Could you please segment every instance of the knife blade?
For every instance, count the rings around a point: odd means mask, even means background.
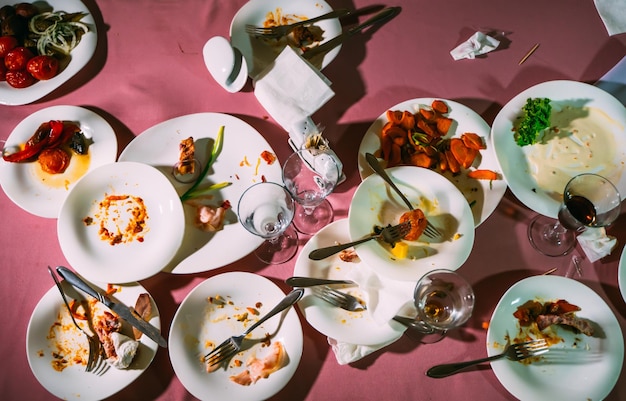
[[[322,55],[328,52],[343,43],[343,41],[371,25],[384,22],[398,14],[401,9],[398,7],[387,7],[357,26],[351,28],[332,39],[318,46],[306,51],[302,55],[302,57],[309,61],[318,55]]]
[[[292,287],[308,287],[324,285],[337,284],[349,284],[353,285],[357,283],[349,280],[337,280],[323,279],[307,277],[302,277],[294,276],[296,277],[291,277],[285,280],[286,284]]]
[[[150,324],[146,321],[134,315],[129,307],[121,303],[114,301],[106,295],[98,292],[72,271],[62,266],[57,266],[57,273],[64,278],[68,283],[95,298],[106,306],[127,322],[145,334],[163,348],[167,348],[167,341],[160,335],[160,330]]]

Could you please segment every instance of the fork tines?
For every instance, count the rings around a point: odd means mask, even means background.
[[[218,365],[232,356],[237,352],[237,348],[230,338],[223,342],[210,352],[204,356],[203,361],[210,366]]]
[[[516,344],[514,346],[516,353],[517,358],[520,360],[525,359],[531,357],[540,355],[548,351],[548,345],[545,339],[538,339],[522,343]]]

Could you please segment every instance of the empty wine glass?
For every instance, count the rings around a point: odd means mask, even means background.
[[[238,214],[240,222],[249,232],[266,240],[260,247],[255,250],[255,255],[262,261],[269,264],[279,264],[285,262],[295,255],[297,249],[298,239],[297,232],[290,225],[294,216],[295,204],[289,192],[281,185],[269,182],[262,182],[249,187],[241,196],[238,206]]]
[[[619,215],[621,199],[618,190],[608,179],[596,174],[586,173],[573,177],[564,188],[563,199],[558,214],[558,220],[541,215],[534,218],[528,226],[528,236],[533,247],[543,254],[549,256],[560,256],[568,254],[574,247],[576,243],[576,233],[582,232],[588,227],[605,227],[613,223]]]
[[[333,220],[333,210],[326,198],[334,189],[339,179],[339,168],[334,158],[326,152],[316,149],[301,149],[289,156],[283,166],[283,179],[284,185],[298,204],[297,210],[294,217],[294,224],[297,230],[306,234],[314,234],[327,225]]]
[[[432,343],[441,340],[449,330],[459,327],[471,317],[475,300],[473,289],[467,281],[454,271],[443,269],[437,269],[426,274],[417,282],[414,292],[414,304],[417,310],[416,323],[420,323],[416,329],[423,334],[422,343]]]

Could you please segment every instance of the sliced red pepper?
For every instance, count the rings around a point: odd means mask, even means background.
[[[55,120],[51,120],[48,124],[50,128],[48,136],[49,136],[48,145],[49,147],[53,147],[59,144],[63,143],[64,123],[61,121]]]
[[[19,162],[26,161],[37,155],[48,143],[49,139],[50,126],[49,123],[42,123],[40,126],[32,137],[26,142],[24,147],[21,151],[6,155],[3,153],[3,159],[8,162]]]

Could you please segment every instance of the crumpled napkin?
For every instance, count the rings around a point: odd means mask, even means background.
[[[610,36],[626,32],[626,3],[622,0],[594,0],[594,3],[607,31]]]
[[[297,54],[295,50],[287,46],[270,65],[257,76],[254,81],[254,93],[258,100],[274,120],[288,132],[295,123],[309,117],[335,95],[330,88],[331,83],[323,74],[307,61]]]
[[[500,45],[500,41],[481,32],[477,32],[466,41],[462,43],[449,52],[455,61],[464,58],[473,59],[477,56],[493,51]]]
[[[577,239],[588,259],[592,263],[610,254],[617,244],[617,239],[606,234],[606,229],[602,227],[600,228],[587,228],[584,232],[577,236]]]
[[[398,281],[379,276],[369,267],[362,262],[357,269],[353,269],[346,275],[346,279],[354,281],[363,292],[363,296],[367,305],[367,311],[372,317],[375,322],[381,325],[386,324],[397,314],[408,316],[414,316],[418,313],[413,305],[413,293],[415,286],[415,282]],[[371,345],[360,345],[341,342],[328,337],[328,342],[331,347],[339,364],[344,365],[354,362],[393,343],[397,338],[381,344]]]

